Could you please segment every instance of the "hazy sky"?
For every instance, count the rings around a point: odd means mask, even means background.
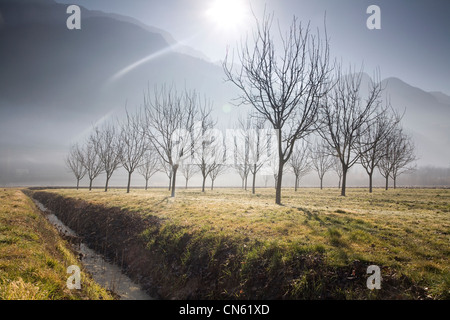
[[[421,1],[391,0],[338,0],[223,0],[226,4],[221,7],[220,0],[56,0],[61,3],[79,4],[89,9],[94,9],[131,16],[149,25],[163,29],[172,34],[175,39],[203,52],[213,61],[223,60],[227,45],[234,47],[252,26],[254,21],[251,10],[258,15],[266,5],[268,12],[274,12],[283,29],[289,24],[294,14],[305,22],[310,20],[313,26],[322,27],[325,11],[328,32],[331,42],[332,55],[339,59],[359,65],[364,62],[365,69],[370,74],[375,67],[380,67],[382,78],[393,76],[398,77],[413,85],[428,91],[441,91],[450,95],[450,64],[448,60],[450,56],[450,1],[442,0]],[[381,10],[381,30],[369,30],[366,26],[366,21],[370,15],[365,12],[370,5],[378,5]],[[229,23],[222,21],[228,17]]]
[[[59,185],[73,182],[73,178],[64,165],[64,159],[71,144],[90,131],[94,123],[124,109],[125,100],[131,106],[142,101],[142,90],[151,78],[157,81],[180,74],[180,68],[190,75],[189,83],[220,105],[220,99],[226,99],[227,106],[232,98],[224,88],[222,67],[183,55],[160,57],[153,64],[149,63],[108,87],[117,72],[149,55],[166,50],[165,43],[159,35],[152,35],[136,26],[114,20],[81,20],[82,32],[67,31],[65,5],[57,6],[47,0],[48,7],[36,14],[34,6],[23,8],[22,16],[6,11],[0,14],[0,185]],[[401,99],[396,102],[399,108],[408,108],[409,126],[414,132],[423,155],[421,164],[434,164],[447,167],[449,157],[450,127],[446,120],[449,113],[450,98],[439,96],[447,102],[431,105],[434,96],[408,86],[414,86],[427,91],[441,91],[450,96],[450,0],[417,1],[399,0],[154,0],[55,0],[63,4],[78,4],[90,10],[97,10],[132,17],[146,24],[169,32],[174,39],[201,52],[213,62],[224,60],[228,45],[231,49],[253,29],[255,22],[252,12],[259,18],[265,9],[275,15],[275,29],[278,23],[282,31],[288,28],[294,15],[306,24],[310,21],[312,30],[319,28],[322,32],[325,16],[332,57],[358,68],[364,63],[364,71],[370,75],[379,66],[382,79],[396,77],[408,84],[392,83]],[[381,10],[381,30],[369,30],[365,24],[370,15],[366,11],[370,5],[378,5]],[[219,105],[218,110],[230,118],[237,115]],[[55,25],[40,24],[45,18],[58,20]],[[26,3],[35,1],[41,4],[45,0],[21,0]],[[11,29],[3,28],[5,21],[11,25]],[[34,24],[26,26],[29,16]],[[430,110],[434,108],[439,111],[434,116]],[[164,47],[161,51],[157,39]],[[6,1],[0,0],[4,9]],[[360,179],[367,178],[363,172]],[[14,6],[20,2],[13,0]]]

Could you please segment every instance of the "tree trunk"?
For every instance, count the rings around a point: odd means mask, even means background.
[[[189,188],[188,187],[188,178],[186,178],[185,189]]]
[[[252,194],[255,194],[255,190],[256,176],[256,163],[254,166],[253,176],[252,187]]]
[[[213,190],[214,180],[211,179],[211,192]]]
[[[393,180],[394,184],[394,189],[396,189],[396,175]]]
[[[298,179],[299,181],[298,176],[295,176],[295,186],[294,190],[297,191],[298,185]]]
[[[175,189],[176,179],[176,175],[178,167],[178,165],[174,165],[172,168],[172,182],[171,197],[175,197]]]
[[[107,176],[105,186],[105,190],[103,191],[107,192],[108,190],[108,186],[110,177]]]
[[[89,190],[90,192],[92,189],[92,185],[93,179],[90,179]]]
[[[284,163],[281,161],[280,160],[279,165],[277,178],[276,189],[276,204],[281,205],[281,194],[282,180],[282,176]]]
[[[205,192],[205,186],[206,180],[206,176],[203,176],[202,187],[202,192]]]
[[[373,188],[372,187],[373,182],[372,175],[374,174],[370,173],[369,176],[369,193],[372,193]]]
[[[148,188],[148,180],[150,179],[146,178],[145,190],[149,189]]]
[[[79,190],[79,183],[80,179],[77,179],[77,185],[76,189]]]
[[[346,184],[347,172],[347,168],[343,168],[343,177],[342,181],[341,196],[346,196]]]
[[[385,184],[385,190],[388,190],[388,182],[389,176],[387,175],[385,179],[386,179]]]
[[[339,176],[338,185],[338,189],[342,188],[341,187],[341,182],[342,176]]]
[[[128,175],[127,191],[128,194],[130,192],[130,188],[131,178],[132,172],[129,172]]]
[[[324,176],[320,177],[320,189],[323,190],[323,177]]]
[[[245,188],[244,188],[246,192],[247,190],[247,185],[248,177],[248,173],[247,176],[245,178]]]

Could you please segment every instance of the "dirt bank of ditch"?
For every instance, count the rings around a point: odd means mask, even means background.
[[[50,192],[35,190],[29,194],[48,208],[66,225],[77,233],[87,245],[113,262],[121,266],[126,274],[141,285],[150,296],[161,299],[346,299],[380,298],[384,299],[421,298],[422,292],[407,279],[394,276],[393,271],[388,268],[383,269],[383,290],[369,291],[366,286],[368,262],[355,261],[349,266],[338,268],[327,266],[322,252],[297,252],[262,243],[240,243],[219,235],[194,234],[159,218],[154,216],[144,216],[120,208],[95,205],[82,200],[69,198]]]

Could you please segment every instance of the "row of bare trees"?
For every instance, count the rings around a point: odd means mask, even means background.
[[[363,69],[356,72],[351,68],[344,71],[340,65],[330,61],[328,34],[312,34],[309,25],[305,26],[294,17],[290,28],[285,34],[281,30],[273,31],[274,16],[265,14],[262,20],[257,22],[252,41],[248,38],[237,50],[238,64],[228,53],[223,65],[226,78],[240,89],[241,95],[237,98],[239,105],[249,105],[252,109],[247,118],[239,120],[231,142],[226,143],[215,127],[216,122],[212,117],[212,103],[194,91],[178,91],[172,86],[156,87],[144,95],[144,106],[133,114],[128,113],[125,121],[94,130],[82,148],[76,145],[71,149],[67,162],[78,181],[85,175],[89,176],[90,184],[102,172],[106,173],[105,192],[108,187],[108,182],[114,171],[121,166],[128,172],[128,193],[133,172],[137,169],[147,181],[154,173],[163,168],[170,180],[171,197],[175,196],[177,173],[180,168],[187,182],[198,171],[202,176],[202,192],[208,175],[212,182],[228,168],[233,167],[241,175],[243,187],[247,188],[247,179],[251,173],[253,193],[257,173],[269,168],[274,176],[276,189],[275,202],[281,205],[281,188],[284,174],[289,166],[295,177],[296,190],[299,179],[313,168],[317,171],[322,185],[324,174],[333,167],[339,175],[342,196],[346,195],[347,173],[357,162],[364,167],[369,177],[369,187],[371,192],[373,173],[377,167],[386,180],[386,187],[390,176],[396,182],[397,177],[415,160],[412,140],[401,127],[401,118],[388,103],[382,101],[383,89],[378,72],[365,88],[363,84]],[[313,135],[318,139],[313,145],[307,141]],[[276,133],[271,135],[266,129]]]
[[[147,189],[149,179],[157,172],[162,171],[166,173],[170,180],[171,197],[175,197],[176,180],[179,167],[187,180],[200,169],[203,176],[203,192],[205,188],[205,180],[209,175],[213,185],[215,180],[227,168],[223,163],[224,150],[223,141],[219,141],[216,136],[210,134],[215,124],[211,117],[212,105],[207,99],[201,98],[196,92],[185,90],[179,93],[174,86],[164,85],[146,93],[144,97],[144,106],[133,113],[127,111],[125,120],[112,122],[100,127],[94,127],[91,133],[81,146],[77,143],[72,146],[66,159],[67,166],[76,177],[78,189],[80,180],[87,174],[89,181],[89,190],[92,190],[92,181],[102,173],[106,174],[105,192],[107,191],[110,178],[117,169],[121,167],[127,171],[128,175],[127,192],[130,191],[132,174],[136,171],[144,177]],[[184,163],[184,159],[189,159],[191,163]]]
[[[233,136],[234,161],[232,166],[224,163],[226,145],[215,129],[216,122],[211,118],[211,107],[200,109],[198,120],[188,132],[190,137],[199,137],[197,141],[191,140],[187,143],[178,140],[175,126],[171,135],[165,132],[167,138],[159,138],[152,134],[151,139],[161,139],[163,142],[151,143],[148,133],[149,124],[142,109],[135,114],[127,113],[126,120],[115,124],[110,122],[94,128],[82,147],[76,144],[71,148],[66,160],[67,164],[77,179],[77,189],[81,180],[86,174],[89,179],[89,189],[91,189],[93,180],[102,173],[106,175],[105,192],[112,174],[122,166],[128,173],[127,191],[129,193],[132,173],[136,171],[144,177],[146,191],[150,177],[163,170],[169,178],[169,188],[174,194],[173,165],[177,165],[185,178],[186,188],[190,178],[199,173],[202,177],[202,191],[204,192],[207,177],[211,178],[211,190],[216,178],[228,169],[233,168],[241,175],[243,188],[247,189],[247,177],[252,176],[252,193],[255,193],[257,172],[263,171],[263,177],[273,175],[277,186],[277,163],[273,158],[276,152],[270,149],[273,136],[268,135],[264,121],[254,113],[240,119]],[[366,126],[365,135],[358,135],[357,143],[354,148],[359,151],[359,162],[366,170],[369,176],[369,188],[372,193],[372,176],[376,166],[386,179],[386,189],[389,177],[394,178],[394,188],[396,179],[413,159],[413,147],[409,138],[404,134],[399,126],[399,117],[394,114],[391,118],[386,111],[370,126]],[[317,172],[322,190],[324,174],[332,169],[338,174],[340,187],[343,174],[341,161],[333,149],[318,135],[316,141],[303,140],[296,144],[284,172],[291,171],[295,179],[295,191],[297,191],[300,179],[313,170]],[[193,156],[187,161],[181,161],[181,151],[177,151],[172,144],[182,145],[185,150]],[[155,145],[162,145],[166,143],[160,150],[164,151],[163,156],[157,152]],[[172,166],[169,160],[163,161],[172,155]],[[178,160],[171,154],[179,154]]]
[[[279,29],[273,32],[274,14],[264,14],[262,21],[256,18],[256,28],[253,34],[253,38],[249,38],[236,49],[237,63],[235,61],[235,52],[226,56],[223,66],[227,79],[240,89],[241,95],[237,98],[239,105],[248,105],[277,131],[277,154],[276,191],[275,202],[281,205],[281,187],[285,165],[290,162],[297,180],[307,168],[301,145],[310,134],[317,133],[323,140],[317,145],[315,167],[322,179],[328,168],[337,163],[325,157],[336,157],[342,173],[341,195],[345,196],[348,170],[357,163],[361,163],[369,174],[371,190],[373,170],[378,166],[387,180],[391,175],[395,182],[397,175],[414,160],[413,146],[409,137],[404,134],[399,124],[401,118],[386,104],[380,102],[383,89],[378,75],[369,84],[367,89],[362,87],[363,70],[355,73],[351,68],[345,72],[339,64],[330,62],[328,41],[326,29],[323,38],[318,30],[317,35],[311,32],[309,24],[305,27],[294,16],[289,30],[285,33]]]

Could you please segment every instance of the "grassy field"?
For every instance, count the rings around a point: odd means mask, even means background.
[[[56,230],[49,224],[45,218],[36,208],[33,202],[21,191],[17,189],[0,189],[0,300],[72,300],[87,299],[92,300],[107,299],[114,299],[108,292],[93,281],[85,272],[81,272],[82,285],[81,290],[69,290],[65,284],[70,275],[66,273],[68,265],[81,265],[67,243],[61,239]]]
[[[232,295],[237,298],[259,297],[250,291],[257,291],[267,281],[284,281],[286,296],[292,298],[324,297],[317,293],[323,291],[323,281],[332,281],[332,297],[349,299],[370,298],[419,298],[450,299],[450,279],[449,265],[450,247],[450,190],[440,189],[406,189],[386,190],[376,189],[370,195],[366,189],[349,189],[347,197],[340,197],[338,189],[299,189],[296,193],[291,189],[283,189],[283,206],[274,205],[274,189],[258,189],[255,195],[240,189],[219,189],[202,193],[196,189],[178,190],[175,199],[169,197],[169,191],[161,189],[134,190],[128,195],[121,189],[113,189],[106,193],[100,190],[51,189],[46,191],[108,207],[119,207],[130,212],[136,212],[145,217],[157,217],[163,222],[158,231],[158,241],[152,236],[156,233],[151,227],[141,234],[150,250],[163,247],[165,253],[174,255],[179,265],[187,265],[200,255],[206,255],[207,264],[220,268],[220,281],[229,281],[233,278],[240,284],[225,296]],[[363,286],[348,286],[355,271],[371,264],[378,265],[382,270],[382,289],[371,291]],[[185,285],[189,280],[189,272],[187,267],[180,276],[184,281],[178,285]],[[224,257],[222,253],[229,245],[238,248]],[[258,274],[265,278],[259,282],[254,279]],[[365,268],[357,274],[365,273]]]

